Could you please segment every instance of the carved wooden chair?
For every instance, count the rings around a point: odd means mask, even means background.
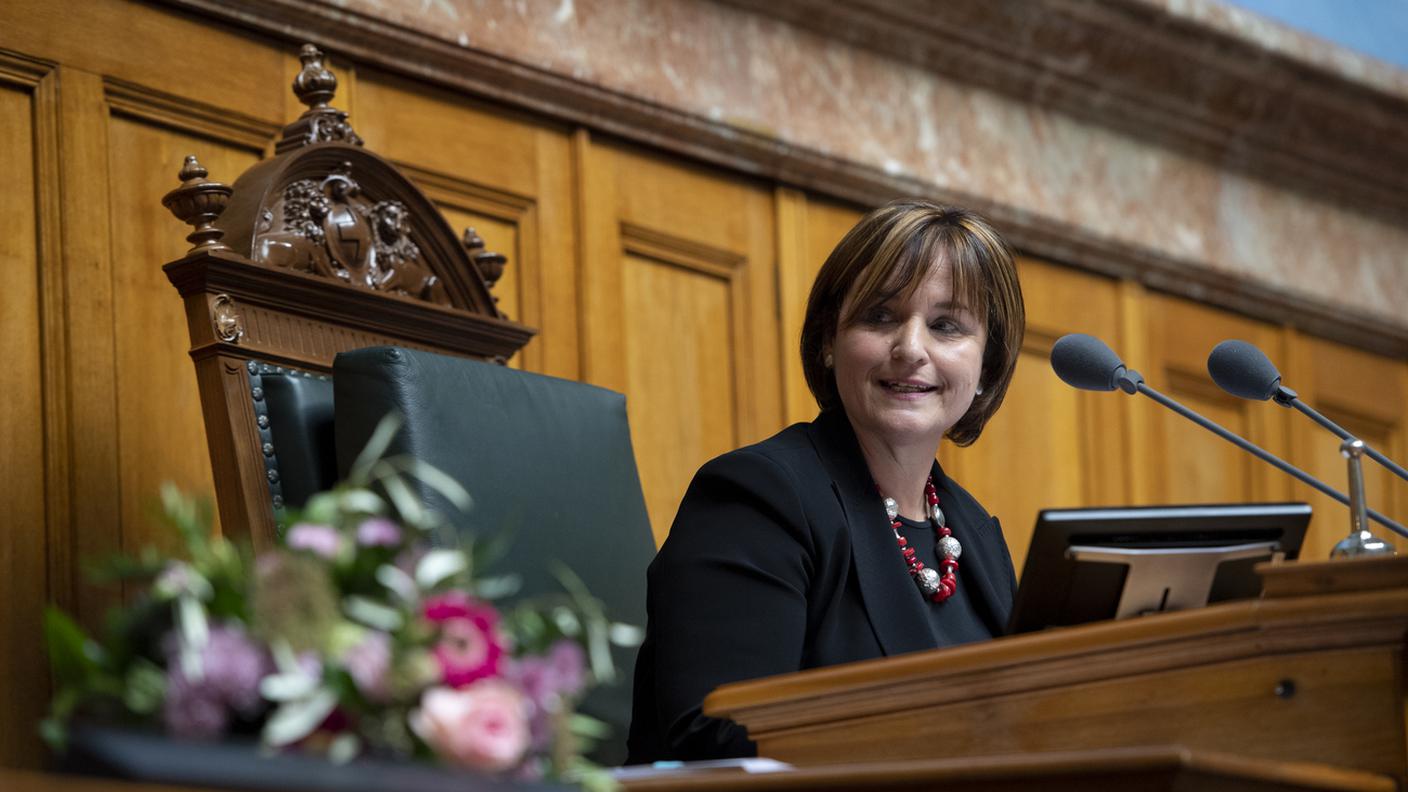
[[[263,379],[330,375],[336,353],[376,345],[393,345],[493,361],[505,361],[536,332],[501,315],[489,288],[504,267],[504,257],[487,251],[472,230],[459,239],[430,202],[396,167],[364,148],[343,112],[330,107],[337,80],[322,64],[322,54],[309,44],[301,52],[303,67],[293,89],[308,110],[284,129],[273,157],[255,164],[230,186],[207,180],[207,172],[192,155],[180,172],[182,183],[162,201],[178,218],[195,227],[188,239],[196,246],[164,270],[184,300],[215,477],[221,523],[227,534],[247,534],[256,547],[267,545],[275,533],[285,473],[271,463],[275,418],[268,413],[267,400],[277,390],[301,391],[295,395],[320,400],[319,389],[282,383],[272,388]],[[308,431],[316,423],[285,431]]]
[[[184,299],[223,532],[268,547],[282,528],[283,511],[333,483],[346,468],[383,414],[395,409],[407,420],[390,451],[415,454],[459,479],[477,501],[469,514],[445,514],[460,531],[518,529],[505,563],[523,574],[526,594],[554,585],[542,562],[553,557],[569,562],[615,620],[644,624],[644,572],[655,550],[630,444],[623,396],[590,386],[510,369],[502,364],[535,333],[502,315],[490,290],[507,263],[470,230],[458,238],[430,202],[396,167],[364,148],[344,113],[329,106],[337,82],[314,47],[304,46],[294,91],[309,109],[284,129],[273,157],[251,167],[230,186],[211,181],[194,157],[187,157],[179,185],[162,201],[177,217],[193,226],[191,251],[164,269]],[[616,655],[625,676],[595,693],[582,708],[615,725],[618,738],[597,756],[607,762],[623,759],[633,650]],[[419,494],[433,506],[447,507],[424,487]]]

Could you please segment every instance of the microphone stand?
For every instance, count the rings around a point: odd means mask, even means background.
[[[1298,398],[1297,392],[1284,386],[1278,386],[1271,399],[1281,406],[1294,408],[1346,442],[1357,439],[1346,430]],[[1362,453],[1366,455],[1404,480],[1408,480],[1408,471],[1379,452],[1366,444],[1362,444]]]
[[[1397,552],[1388,544],[1374,536],[1367,528],[1366,512],[1367,508],[1364,492],[1361,457],[1367,447],[1362,441],[1355,438],[1346,438],[1339,449],[1348,462],[1348,474],[1350,489],[1350,517],[1351,529],[1349,535],[1336,544],[1331,552],[1331,557],[1370,555],[1393,555]]]
[[[1127,393],[1141,393],[1233,444],[1342,504],[1352,506],[1350,498],[1297,468],[1164,395],[1144,383],[1142,376],[1130,369],[1118,374],[1117,385]],[[1364,508],[1367,516],[1401,536],[1408,537],[1408,529],[1373,509]]]

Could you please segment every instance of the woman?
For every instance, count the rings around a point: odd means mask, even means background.
[[[740,680],[974,641],[1002,634],[1017,583],[999,524],[934,461],[942,437],[962,446],[973,442],[1002,401],[1014,371],[1024,327],[1023,301],[1011,252],[986,222],[970,212],[917,201],[894,202],[862,218],[829,256],[812,286],[800,346],[806,379],[822,410],[817,419],[711,461],[696,474],[648,577],[648,623],[636,670],[629,762],[753,755],[756,749],[738,724],[701,715],[702,700],[715,686]]]

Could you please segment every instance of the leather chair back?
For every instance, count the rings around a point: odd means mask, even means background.
[[[475,500],[471,510],[461,513],[432,488],[414,482],[424,503],[445,515],[457,530],[474,536],[512,532],[511,545],[497,568],[523,575],[523,596],[561,590],[547,564],[553,558],[568,564],[603,603],[611,620],[645,626],[645,573],[655,548],[633,455],[624,396],[602,388],[466,359],[393,347],[376,347],[338,354],[334,364],[335,426],[339,468],[345,474],[382,417],[395,410],[406,420],[387,453],[411,455],[437,467],[460,482]],[[629,719],[635,648],[615,648],[619,679],[596,689],[581,709],[613,726],[614,739],[595,753],[598,762],[621,764]]]

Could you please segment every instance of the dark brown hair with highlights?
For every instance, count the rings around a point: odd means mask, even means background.
[[[866,215],[835,247],[817,275],[810,294],[801,332],[802,365],[808,385],[823,412],[842,407],[832,371],[825,365],[824,356],[839,329],[873,307],[897,295],[910,296],[939,263],[947,263],[952,271],[954,300],[970,309],[986,325],[987,335],[981,377],[983,393],[975,398],[969,410],[946,434],[950,440],[961,447],[973,443],[1002,402],[1013,375],[1025,328],[1025,309],[1014,258],[1008,245],[983,218],[967,210],[919,200],[895,201]]]

